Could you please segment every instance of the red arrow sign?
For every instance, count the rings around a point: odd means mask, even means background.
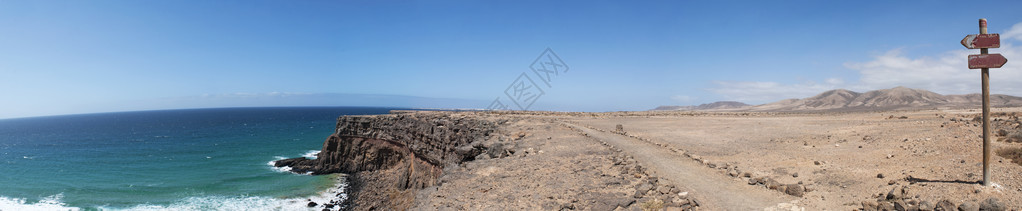
[[[971,34],[962,39],[961,42],[962,45],[969,49],[990,48],[999,48],[1000,44],[999,43],[999,34]]]
[[[1008,60],[1000,54],[974,54],[968,56],[968,63],[969,69],[992,68],[999,68],[1003,66]]]

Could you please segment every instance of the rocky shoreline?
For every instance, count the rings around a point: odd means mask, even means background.
[[[355,210],[383,209],[388,210],[407,208],[414,198],[414,190],[436,185],[444,167],[471,160],[488,149],[484,147],[458,148],[486,139],[495,131],[497,123],[476,118],[454,112],[413,112],[395,111],[391,114],[381,115],[343,116],[338,118],[336,130],[324,143],[323,147],[316,159],[308,159],[303,157],[280,160],[275,162],[276,167],[288,166],[295,173],[327,174],[340,173],[348,174],[347,200],[342,205],[335,203],[312,202],[309,207],[324,206],[339,206]]]
[[[671,208],[679,210],[693,210],[699,207],[698,197],[649,171],[629,156],[614,150],[608,145],[583,135],[554,121],[528,117],[511,112],[393,111],[385,115],[343,116],[339,118],[335,132],[326,141],[317,159],[293,158],[276,161],[275,166],[286,166],[296,173],[320,174],[343,173],[348,175],[345,190],[347,201],[308,201],[309,208],[328,210],[423,210],[505,209],[592,210]]]

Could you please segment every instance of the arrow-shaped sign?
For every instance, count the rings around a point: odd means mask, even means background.
[[[999,43],[999,34],[971,34],[962,39],[961,42],[962,45],[969,49],[992,48],[999,48],[1000,44]]]
[[[1000,54],[974,54],[968,56],[968,63],[969,69],[992,68],[999,68],[1003,66],[1008,60]]]

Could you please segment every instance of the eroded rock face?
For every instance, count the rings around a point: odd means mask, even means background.
[[[445,166],[452,165],[474,159],[488,149],[473,148],[470,143],[483,141],[496,130],[496,123],[476,117],[467,117],[454,112],[437,112],[405,112],[383,115],[342,116],[338,120],[335,132],[327,138],[317,159],[308,159],[303,157],[280,160],[275,162],[275,167],[290,166],[293,172],[319,174],[342,173],[353,174],[350,181],[353,193],[349,193],[349,203],[361,207],[371,207],[388,209],[399,208],[400,200],[391,198],[407,189],[419,189],[435,185]],[[394,201],[390,204],[380,204],[379,201]]]
[[[386,115],[364,116],[343,116],[339,118],[335,132],[325,141],[321,152],[317,155],[318,159],[293,158],[277,161],[276,166],[291,166],[292,170],[299,173],[312,172],[312,174],[347,173],[385,169],[401,163],[406,159],[413,159],[435,166],[443,166],[473,159],[483,150],[455,150],[461,146],[466,146],[473,142],[486,139],[496,128],[496,123],[474,118],[452,117],[449,112],[435,112],[417,113],[413,112]]]

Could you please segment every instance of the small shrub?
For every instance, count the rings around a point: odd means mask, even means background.
[[[1013,143],[1017,142],[1022,143],[1022,132],[1020,132],[1016,131],[1016,132],[1009,133],[1002,141],[1009,143]]]
[[[1011,159],[1013,163],[1017,164],[1022,165],[1022,148],[1016,147],[1010,147],[1008,148],[1002,148],[996,151],[996,154],[1004,158]]]
[[[642,203],[640,204],[640,208],[644,211],[658,211],[664,208],[664,202],[658,199],[654,199]]]

